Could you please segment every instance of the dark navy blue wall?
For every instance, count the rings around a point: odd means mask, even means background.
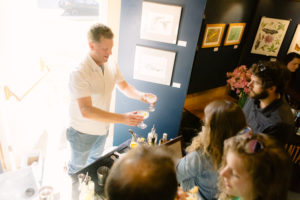
[[[247,65],[248,67],[253,63],[259,60],[269,60],[271,57],[255,54],[250,54],[251,50],[262,15],[263,16],[282,19],[292,19],[278,54],[277,59],[282,59],[286,54],[294,34],[297,26],[300,22],[300,1],[294,0],[238,0],[209,0],[206,5],[205,12],[206,17],[203,21],[199,39],[199,48],[196,54],[189,86],[188,93],[195,93],[226,85],[226,72],[231,71],[236,67],[243,64]],[[227,28],[229,23],[236,23],[239,22],[246,22],[247,24],[241,43],[237,49],[233,49],[233,46],[223,46],[223,40],[218,52],[213,52],[213,48],[201,48],[202,41],[206,24],[219,23],[223,23],[228,24],[222,39],[224,40]],[[298,75],[300,72],[298,69]]]
[[[137,133],[145,137],[154,124],[160,139],[165,131],[169,137],[173,138],[177,136],[181,119],[183,107],[189,83],[192,67],[201,26],[203,13],[205,8],[206,0],[157,0],[152,2],[164,3],[182,6],[181,17],[178,34],[178,40],[187,41],[187,46],[183,47],[172,44],[158,42],[140,39],[140,29],[142,9],[142,0],[122,0],[121,11],[119,50],[119,61],[120,68],[126,80],[138,89],[142,91],[155,93],[159,99],[155,107],[156,111],[151,113],[149,118],[144,121],[149,126],[144,130],[120,124],[115,125],[114,141],[113,144],[117,145],[131,137],[127,130],[131,128]],[[136,45],[140,45],[165,50],[176,51],[176,57],[170,86],[147,82],[133,79],[133,73],[135,49]],[[147,109],[149,105],[128,98],[117,90],[116,99],[116,113],[122,113],[134,110]],[[182,87],[178,88],[172,87],[172,82],[180,83]]]

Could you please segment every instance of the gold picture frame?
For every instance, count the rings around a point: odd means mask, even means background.
[[[233,45],[235,45],[240,44],[246,24],[247,23],[230,23],[228,28],[226,36],[224,42],[224,46]]]
[[[204,37],[202,43],[202,48],[204,48],[217,47],[221,45],[221,43],[225,27],[226,24],[207,24],[205,30]]]

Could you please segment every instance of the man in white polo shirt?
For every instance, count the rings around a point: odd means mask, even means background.
[[[71,149],[71,155],[68,167],[68,174],[74,174],[88,164],[100,157],[104,149],[106,138],[108,133],[109,123],[121,123],[130,126],[135,126],[143,120],[143,117],[138,115],[135,111],[128,113],[121,114],[109,112],[110,103],[113,90],[116,84],[120,90],[128,97],[149,103],[146,99],[150,95],[156,96],[150,93],[144,93],[139,91],[134,87],[126,82],[123,77],[117,64],[108,57],[112,54],[113,40],[113,34],[110,28],[101,24],[96,24],[88,31],[88,40],[90,49],[89,53],[81,63],[70,75],[69,85],[71,97],[70,108],[70,126],[67,131],[67,140],[69,141]]]

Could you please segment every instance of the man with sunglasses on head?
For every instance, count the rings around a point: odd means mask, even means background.
[[[257,63],[252,65],[250,69],[251,74],[251,80],[248,85],[250,89],[249,96],[243,108],[245,114],[249,125],[253,130],[255,132],[261,132],[265,133],[274,137],[280,141],[284,144],[287,142],[289,137],[293,134],[294,128],[294,123],[292,114],[291,109],[285,100],[284,96],[283,96],[288,79],[288,75],[287,71],[284,66],[277,62],[265,61],[261,61]]]

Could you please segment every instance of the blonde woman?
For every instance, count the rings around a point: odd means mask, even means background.
[[[220,200],[286,200],[288,190],[290,167],[290,158],[280,143],[273,138],[265,134],[256,134],[248,135],[246,134],[233,137],[225,141],[224,150],[224,154],[220,171],[219,185],[220,191]]]
[[[242,110],[238,105],[232,102],[224,100],[217,100],[210,103],[205,107],[204,114],[204,125],[201,132],[193,140],[191,145],[187,149],[188,154],[178,161],[176,168],[178,181],[183,189],[186,191],[198,185],[199,193],[202,199],[214,199],[218,192],[217,184],[218,176],[217,170],[221,162],[223,151],[223,146],[224,140],[237,134],[239,131],[247,126],[246,120]]]

